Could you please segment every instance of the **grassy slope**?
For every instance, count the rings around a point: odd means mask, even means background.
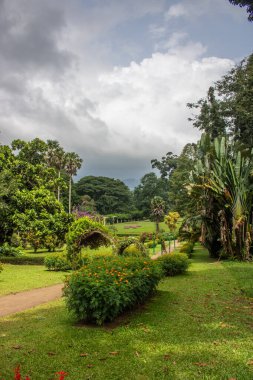
[[[6,294],[14,292],[47,286],[62,282],[65,276],[65,274],[61,272],[50,272],[46,270],[44,266],[36,265],[16,265],[4,264],[4,269],[2,273],[0,273],[0,295]]]
[[[213,263],[200,249],[196,254],[189,274],[174,278],[168,278],[162,282],[156,295],[142,311],[126,317],[123,323],[114,329],[78,326],[66,310],[62,300],[1,320],[0,325],[0,373],[7,380],[13,378],[12,370],[17,364],[21,364],[22,372],[31,374],[32,380],[51,380],[54,372],[61,370],[69,372],[68,380],[99,379],[132,379],[136,380],[161,379],[182,380],[209,379],[226,380],[230,379],[243,380],[253,380],[253,366],[249,364],[253,357],[253,336],[252,331],[253,321],[250,300],[243,297],[238,286],[238,279],[233,277],[233,271],[221,263]],[[87,353],[85,357],[79,355]]]

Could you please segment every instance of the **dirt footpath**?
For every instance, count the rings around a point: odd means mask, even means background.
[[[25,291],[0,297],[0,317],[6,316],[15,313],[20,312],[51,301],[58,299],[62,296],[62,292],[63,284],[57,284],[52,286]]]

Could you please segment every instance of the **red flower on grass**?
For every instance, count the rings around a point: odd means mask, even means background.
[[[57,380],[64,380],[65,378],[68,374],[67,372],[63,371],[58,371],[60,372],[55,373],[59,375],[59,379]]]

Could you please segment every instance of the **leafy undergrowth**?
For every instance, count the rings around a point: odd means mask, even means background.
[[[66,309],[62,300],[58,301],[0,320],[0,375],[7,380],[13,377],[12,369],[20,364],[23,372],[37,380],[52,380],[52,374],[61,370],[68,372],[67,380],[100,379],[117,379],[142,380],[157,379],[186,380],[224,380],[253,380],[253,322],[251,301],[243,295],[236,279],[227,264],[211,261],[203,250],[197,248],[194,253],[189,273],[179,277],[167,278],[160,284],[158,293],[144,308],[120,319],[117,324],[98,327],[77,325]],[[247,264],[240,264],[242,268],[248,268]],[[230,263],[231,267],[237,263]]]
[[[64,280],[65,276],[63,273],[51,272],[45,270],[45,267],[41,266],[33,265],[27,265],[23,266],[21,265],[17,265],[3,264],[4,271],[0,275],[0,296],[14,292],[17,292],[41,287],[48,286],[55,284],[60,283]]]

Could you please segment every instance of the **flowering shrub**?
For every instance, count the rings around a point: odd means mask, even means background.
[[[143,302],[154,290],[162,276],[162,271],[160,266],[148,259],[115,257],[117,258],[110,258],[93,261],[79,270],[75,272],[65,280],[64,294],[66,298],[67,305],[70,311],[73,311],[79,320],[94,322],[99,325],[103,324],[106,321],[111,321],[125,310]]]
[[[157,262],[160,264],[165,276],[173,276],[184,273],[188,268],[189,266],[189,262],[188,257],[186,254],[182,253],[173,253],[171,254],[166,254],[159,257],[158,256]]]

